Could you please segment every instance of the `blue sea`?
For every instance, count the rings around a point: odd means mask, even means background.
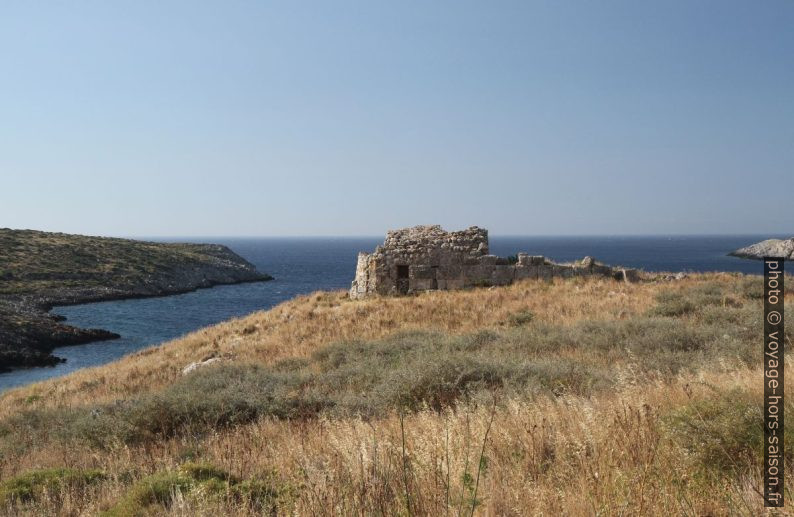
[[[224,244],[257,266],[259,270],[275,277],[274,281],[215,287],[167,297],[105,302],[55,308],[53,312],[65,316],[68,323],[81,327],[102,328],[121,334],[120,339],[59,348],[54,353],[67,361],[54,367],[25,369],[0,374],[0,391],[112,361],[142,348],[176,338],[199,328],[273,306],[298,295],[320,290],[347,289],[354,276],[357,252],[371,250],[383,241],[383,237],[355,238],[260,238],[150,239],[160,241],[209,242]],[[772,236],[745,235],[741,236],[601,237],[526,237],[490,236],[490,252],[504,257],[521,251],[545,256],[558,261],[575,260],[588,255],[608,264],[639,268],[649,271],[694,272],[717,271],[735,271],[753,274],[762,274],[762,262],[727,257],[728,252]]]

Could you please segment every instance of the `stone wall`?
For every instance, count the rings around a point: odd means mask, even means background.
[[[388,232],[384,244],[376,247],[374,253],[359,253],[356,274],[349,293],[352,299],[360,299],[372,294],[391,295],[406,294],[418,291],[440,289],[459,289],[482,286],[506,285],[521,279],[550,279],[554,277],[599,276],[634,282],[638,277],[637,271],[612,268],[587,257],[581,261],[569,264],[557,264],[542,256],[532,256],[521,252],[512,260],[489,254],[487,230],[475,226],[462,231],[446,232],[439,225],[429,226],[420,226]]]

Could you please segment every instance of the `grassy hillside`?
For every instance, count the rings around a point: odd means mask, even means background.
[[[341,292],[308,295],[259,313],[209,328],[107,365],[5,393],[0,399],[0,503],[11,513],[140,515],[147,512],[180,515],[318,514],[583,515],[758,515],[763,509],[760,495],[761,387],[760,379],[761,289],[760,279],[714,273],[672,282],[628,284],[607,280],[532,281],[501,288],[350,301]],[[211,358],[221,359],[183,375],[186,365]]]
[[[59,361],[49,354],[54,347],[119,336],[106,331],[78,329],[58,322],[45,313],[53,305],[179,293],[213,285],[269,279],[268,275],[259,273],[254,266],[223,246],[207,244],[161,243],[24,230],[0,229],[0,371],[11,367],[46,365]]]

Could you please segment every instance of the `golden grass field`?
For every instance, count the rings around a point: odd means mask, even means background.
[[[269,310],[204,329],[102,366],[0,394],[0,510],[10,515],[547,515],[763,515],[760,491],[761,317],[760,280],[733,274],[707,274],[676,280],[630,284],[598,279],[530,281],[506,287],[350,301],[343,292],[320,292],[294,299]],[[223,359],[183,377],[185,365],[212,357]],[[223,390],[226,375],[234,386],[227,404]],[[404,345],[409,361],[388,349]],[[374,394],[362,387],[375,385],[385,388]],[[787,497],[790,502],[791,475],[787,470]]]

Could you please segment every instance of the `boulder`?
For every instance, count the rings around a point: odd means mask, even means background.
[[[191,363],[185,367],[182,371],[182,375],[186,375],[198,369],[222,360],[218,357],[213,357],[203,361],[195,362]]]

